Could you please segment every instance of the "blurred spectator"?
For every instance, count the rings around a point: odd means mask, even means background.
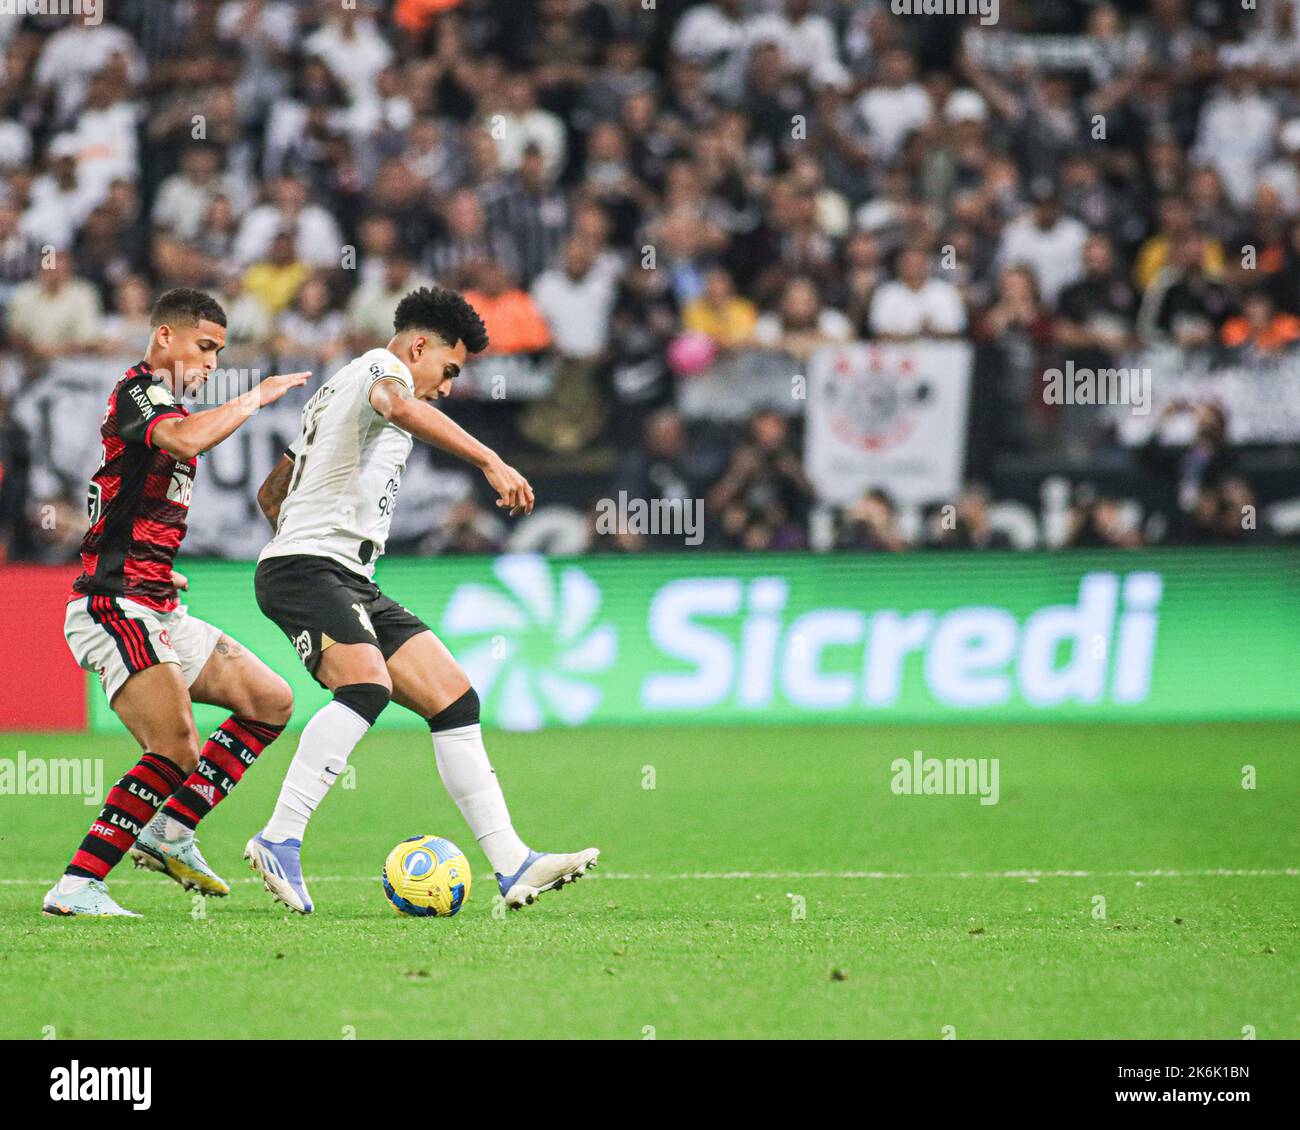
[[[505,82],[500,102],[489,107],[497,125],[490,131],[495,141],[501,169],[512,173],[521,167],[525,150],[534,144],[541,155],[546,175],[551,179],[557,176],[565,161],[567,145],[564,125],[556,115],[538,105],[534,85],[526,75],[515,75]]]
[[[353,102],[364,102],[374,97],[377,76],[392,58],[393,50],[377,27],[374,12],[367,3],[345,6],[341,11],[327,17],[323,26],[307,37],[303,45],[304,51],[323,60],[333,74],[346,87]]]
[[[1042,301],[1050,308],[1054,308],[1059,294],[1064,288],[1078,279],[1083,273],[1083,250],[1088,234],[1085,225],[1063,212],[1057,190],[1050,183],[1040,182],[1031,186],[1032,207],[1029,213],[1009,225],[1005,230],[998,253],[998,261],[1001,266],[1027,265],[1034,271]]]
[[[1193,216],[1187,201],[1178,196],[1169,196],[1161,200],[1158,211],[1159,219],[1159,230],[1143,243],[1138,253],[1134,277],[1140,290],[1145,291],[1151,287],[1172,259],[1176,249],[1189,236],[1193,234]],[[1207,275],[1219,275],[1224,266],[1223,248],[1216,239],[1206,239],[1201,242],[1202,268]]]
[[[337,267],[340,263],[342,239],[335,219],[322,206],[308,203],[306,187],[301,180],[291,176],[280,176],[274,183],[271,201],[253,208],[243,219],[233,251],[236,260],[242,264],[251,264],[267,255],[278,234],[288,232],[292,239],[290,255],[310,267]]]
[[[870,312],[876,291],[886,278],[879,244],[870,232],[860,231],[852,234],[845,243],[839,281],[827,296],[844,311],[859,336],[866,337],[870,331]]]
[[[1054,340],[1052,320],[1040,303],[1036,277],[1028,267],[1011,267],[1001,271],[996,299],[976,325],[975,340],[989,346],[994,362],[996,409],[993,418],[1000,449],[1028,451],[1038,445],[1056,424],[1055,409],[1044,402],[1041,377],[1054,357],[1052,350]]]
[[[249,267],[243,278],[244,290],[260,302],[268,314],[275,315],[291,303],[301,287],[312,274],[312,268],[295,254],[295,239],[290,231],[282,231],[273,237],[267,257]]]
[[[841,312],[823,305],[817,290],[810,279],[796,277],[788,283],[782,295],[778,310],[761,315],[754,328],[754,341],[762,347],[777,350],[804,361],[820,346],[848,341],[852,335],[852,325]]]
[[[550,335],[545,320],[528,292],[515,285],[508,271],[496,261],[483,260],[466,265],[466,274],[470,285],[464,294],[482,318],[488,331],[490,356],[540,352],[550,345]]]
[[[743,0],[711,0],[688,9],[675,29],[672,45],[676,53],[700,60],[706,64],[714,94],[729,100],[738,94],[743,81],[743,66],[748,40]]]
[[[48,266],[36,272],[34,278],[16,287],[9,304],[8,331],[11,344],[27,355],[33,361],[44,362],[93,349],[100,336],[101,303],[97,291],[89,282],[73,275],[73,254],[66,251],[52,255]]]
[[[1293,217],[1300,209],[1300,118],[1293,118],[1281,126],[1277,139],[1278,157],[1261,171],[1258,183],[1271,187],[1278,195],[1283,210]]]
[[[616,287],[615,279],[607,269],[597,267],[595,250],[588,240],[576,236],[565,243],[562,266],[547,271],[533,284],[532,297],[547,323],[553,343],[562,356],[582,360],[595,360],[604,355],[608,342],[608,325]]]
[[[111,61],[90,79],[72,131],[64,136],[76,159],[78,184],[86,194],[88,201],[97,204],[104,199],[112,182],[119,179],[134,183],[139,173],[137,149],[137,107],[125,86],[125,70],[119,57]]]
[[[1071,510],[1065,545],[1071,548],[1138,548],[1144,543],[1141,532],[1135,528],[1117,500],[1097,496],[1089,490],[1082,491]]]
[[[616,276],[597,262],[596,250],[588,239],[575,235],[565,244],[562,267],[545,272],[533,285],[531,297],[549,329],[551,341],[559,357],[551,392],[546,399],[530,405],[519,421],[522,433],[535,443],[554,451],[574,451],[592,441],[605,426],[608,408],[595,382],[600,364],[607,360],[609,325],[616,292]]]
[[[111,197],[91,211],[73,244],[81,276],[97,287],[102,303],[110,301],[116,285],[128,276],[148,270],[148,255],[145,232],[136,224],[130,211],[119,211]]]
[[[156,231],[153,240],[152,264],[161,286],[168,288],[174,286],[212,286],[234,260],[233,249],[238,227],[230,197],[220,194],[213,197],[208,206],[197,234],[192,240],[184,241],[174,237],[167,231]]]
[[[142,356],[151,336],[150,314],[153,303],[152,293],[143,277],[132,275],[123,279],[115,288],[112,311],[104,317],[98,343],[98,348],[108,355],[119,354],[133,358],[132,362]]]
[[[96,186],[89,185],[80,175],[77,162],[78,142],[70,134],[62,134],[51,140],[46,157],[47,171],[33,180],[28,203],[22,221],[25,230],[37,236],[41,242],[62,249],[70,246],[77,230],[98,201]]]
[[[1156,421],[1151,437],[1141,452],[1144,468],[1167,483],[1171,512],[1176,516],[1171,531],[1171,541],[1196,540],[1213,521],[1204,517],[1208,504],[1205,495],[1215,495],[1223,480],[1236,474],[1237,458],[1227,445],[1227,416],[1220,406],[1209,403],[1194,405],[1176,399],[1167,404]],[[1186,413],[1192,414],[1196,432],[1191,443],[1185,447],[1161,445],[1160,432],[1166,421]]]
[[[77,20],[63,23],[45,42],[37,63],[34,78],[37,91],[49,90],[53,92],[55,121],[62,124],[69,121],[84,101],[86,90],[92,78],[115,58],[125,62],[125,77],[132,83],[138,83],[145,75],[145,66],[136,43],[124,29],[108,22],[93,24]]]
[[[934,109],[928,92],[915,78],[916,66],[912,55],[905,47],[891,47],[881,58],[878,77],[858,99],[857,110],[867,125],[874,154],[879,160],[888,160],[896,154],[908,133],[921,128],[929,121]]]
[[[841,549],[897,553],[906,551],[910,546],[899,529],[896,507],[887,493],[880,489],[873,489],[866,492],[860,500],[845,508],[841,516],[835,540],[835,547]]]
[[[163,180],[158,189],[151,215],[151,221],[155,228],[167,232],[182,241],[191,242],[199,235],[214,200],[221,195],[232,201],[242,196],[239,183],[222,172],[222,154],[214,145],[195,143],[183,152],[179,170]]]
[[[4,395],[0,392],[0,564],[4,564],[11,556],[22,557],[28,556],[32,531],[25,512],[29,455],[27,435],[10,415]]]
[[[544,159],[539,145],[531,144],[525,147],[518,170],[510,175],[487,197],[486,210],[489,227],[509,238],[517,252],[519,277],[522,284],[528,286],[555,259],[562,242],[569,213],[566,194],[552,185],[548,178]]]
[[[977,485],[967,487],[955,505],[942,507],[932,516],[929,526],[927,542],[932,548],[951,549],[1009,549],[1013,546],[1008,536],[992,526],[989,510],[991,500],[985,487]]]
[[[751,339],[757,322],[757,313],[752,302],[736,294],[732,278],[724,268],[714,268],[706,274],[704,292],[686,305],[682,312],[682,325],[687,330],[707,335],[721,347],[728,348],[743,345]]]
[[[402,248],[394,247],[385,258],[375,262],[363,261],[363,281],[352,294],[347,306],[347,320],[349,335],[354,350],[363,351],[391,336],[395,307],[407,293],[421,286],[430,285],[432,280],[416,274],[410,254]],[[378,271],[366,271],[366,267],[376,267]]]
[[[1218,493],[1220,505],[1216,526],[1219,541],[1223,544],[1237,545],[1249,543],[1256,545],[1269,544],[1277,539],[1274,533],[1260,521],[1258,501],[1254,489],[1244,477],[1232,475],[1219,482]]]
[[[1270,293],[1266,289],[1251,291],[1245,298],[1241,314],[1230,318],[1223,324],[1220,334],[1222,344],[1233,351],[1240,358],[1248,360],[1257,357],[1275,355],[1293,347],[1300,338],[1300,319],[1294,315],[1277,311]]]
[[[444,211],[445,234],[432,242],[422,262],[423,270],[441,285],[459,288],[465,284],[464,268],[467,264],[487,259],[497,261],[513,274],[518,272],[518,255],[508,232],[489,227],[484,209],[476,193],[469,189],[462,189],[452,195]]]
[[[259,298],[246,290],[244,283],[244,272],[231,267],[221,279],[219,297],[228,319],[226,347],[221,356],[223,365],[238,367],[252,367],[261,350],[270,348],[274,321],[273,315]]]
[[[613,439],[620,449],[631,449],[640,442],[644,412],[664,405],[672,396],[674,386],[665,360],[668,343],[678,326],[679,315],[664,272],[643,269],[639,263],[632,263],[620,275],[611,317],[611,340],[614,350],[609,381],[615,402]]]
[[[1110,240],[1104,235],[1095,234],[1088,237],[1083,249],[1084,277],[1067,287],[1061,294],[1055,328],[1056,341],[1075,358],[1077,365],[1096,368],[1113,365],[1121,351],[1135,344],[1134,328],[1137,309],[1137,297],[1134,287],[1118,269]]]
[[[40,265],[40,248],[36,241],[20,227],[20,212],[13,202],[0,195],[0,307],[7,307],[17,286],[32,276]]]
[[[626,100],[635,94],[655,88],[657,80],[655,74],[644,66],[645,49],[641,41],[629,36],[612,39],[605,47],[605,65],[597,69],[584,88],[575,118],[578,123],[588,127],[596,121],[612,120],[618,117]]]
[[[781,47],[785,63],[795,75],[806,81],[841,77],[847,75],[838,57],[839,49],[834,27],[825,16],[813,11],[813,0],[782,0],[773,11],[756,15],[746,26],[747,38],[751,48],[758,43],[775,43]]]
[[[725,474],[712,486],[705,498],[706,513],[716,516],[725,546],[755,550],[784,550],[805,548],[808,513],[813,500],[813,491],[790,439],[790,421],[772,410],[762,410],[751,421],[750,438],[735,449]]]
[[[275,320],[273,345],[276,355],[277,369],[282,372],[311,371],[325,381],[345,359],[346,339],[346,319],[342,313],[332,308],[329,287],[321,277],[315,276],[306,280],[297,293],[291,308],[282,312]]]
[[[645,419],[641,449],[625,452],[613,478],[611,497],[616,498],[624,492],[629,500],[642,500],[648,503],[660,500],[689,505],[702,496],[702,485],[716,475],[717,469],[710,461],[710,454],[701,445],[692,445],[683,419],[674,410],[662,409]],[[666,533],[659,538],[645,537],[644,547],[681,548],[682,539]]]
[[[1289,222],[1282,250],[1281,263],[1269,281],[1274,302],[1278,309],[1286,313],[1300,314],[1300,218]]]
[[[1162,270],[1147,299],[1147,310],[1154,309],[1154,322],[1146,336],[1152,337],[1156,329],[1184,348],[1193,349],[1210,346],[1215,342],[1220,328],[1230,312],[1230,297],[1225,287],[1207,273],[1204,264],[1206,256],[1204,239],[1199,234],[1188,234],[1178,245],[1171,263]]]
[[[959,294],[952,284],[931,275],[928,254],[922,247],[909,247],[898,255],[897,278],[883,283],[875,290],[871,303],[869,319],[872,335],[883,340],[904,340],[920,337],[949,337],[960,333],[966,326],[966,317]]]
[[[1192,153],[1194,159],[1212,164],[1218,169],[1230,197],[1237,206],[1245,204],[1251,197],[1257,172],[1272,150],[1277,130],[1278,116],[1276,107],[1257,90],[1247,69],[1228,69],[1222,73],[1220,82],[1211,94],[1201,113],[1196,141]]]
[[[467,499],[452,506],[447,517],[421,545],[421,552],[435,555],[454,554],[495,554],[501,552],[505,546],[506,531],[501,519],[473,499]]]

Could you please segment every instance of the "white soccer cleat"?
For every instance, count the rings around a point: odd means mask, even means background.
[[[155,836],[147,826],[130,851],[136,869],[148,869],[167,875],[187,890],[196,890],[205,896],[224,897],[229,894],[229,886],[211,867],[198,849],[196,837],[190,835],[181,840],[167,841]]]
[[[141,916],[122,907],[109,895],[106,884],[99,879],[92,879],[71,892],[61,893],[57,884],[45,895],[42,908],[44,915],[54,917],[120,917],[137,918]]]
[[[302,876],[300,862],[301,840],[291,839],[276,844],[266,840],[259,832],[246,845],[244,856],[253,871],[263,879],[266,890],[292,910],[305,915],[313,912],[314,907]]]
[[[599,849],[589,848],[577,853],[540,853],[532,851],[514,876],[496,875],[500,891],[508,907],[516,909],[534,902],[543,893],[576,881],[598,864]]]

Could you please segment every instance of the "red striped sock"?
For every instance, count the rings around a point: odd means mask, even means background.
[[[197,768],[166,802],[163,808],[163,814],[192,829],[231,791],[260,754],[282,731],[284,727],[233,716],[210,735],[201,752]]]
[[[146,752],[141,759],[109,792],[101,811],[66,869],[66,874],[103,880],[131,847],[144,827],[167,797],[181,785],[183,773],[180,767],[166,757]]]

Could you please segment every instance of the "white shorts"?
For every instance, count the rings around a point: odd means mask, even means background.
[[[171,662],[179,665],[187,687],[194,683],[222,636],[220,629],[189,614],[184,604],[169,612],[159,612],[131,599],[108,596],[77,597],[67,605],[65,616],[65,638],[77,663],[84,669],[97,673],[109,703],[131,675],[155,664]]]

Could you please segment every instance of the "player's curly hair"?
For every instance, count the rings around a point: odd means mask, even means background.
[[[469,353],[479,353],[488,347],[488,335],[482,319],[474,308],[460,293],[437,287],[421,287],[405,296],[398,304],[394,318],[395,331],[399,333],[413,329],[433,331],[450,347],[463,340]]]
[[[204,291],[188,288],[174,288],[163,293],[156,301],[151,311],[150,322],[152,329],[164,324],[195,326],[201,321],[209,321],[223,327],[227,326],[227,316],[221,304]]]

